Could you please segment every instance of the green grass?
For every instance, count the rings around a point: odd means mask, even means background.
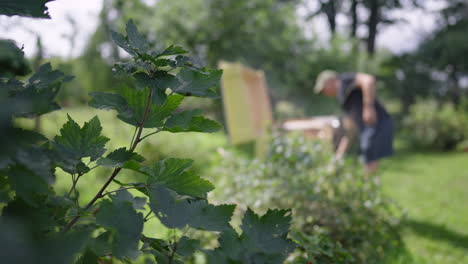
[[[402,263],[455,264],[468,263],[468,153],[424,153],[402,152],[396,154],[393,158],[386,160],[382,163],[382,184],[384,191],[399,203],[406,211],[406,216],[403,222],[402,233],[406,248],[389,263]]]

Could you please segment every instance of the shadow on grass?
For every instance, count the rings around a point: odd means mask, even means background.
[[[425,237],[433,240],[437,240],[452,244],[453,246],[468,249],[468,235],[460,234],[454,231],[449,229],[443,225],[440,225],[422,221],[411,219],[409,219],[404,222],[404,227],[408,228],[412,231],[416,233],[417,235]]]

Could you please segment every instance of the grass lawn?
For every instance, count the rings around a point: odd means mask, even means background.
[[[385,192],[398,202],[406,211],[407,216],[403,223],[403,237],[406,247],[406,252],[390,263],[416,263],[457,264],[468,263],[468,153],[425,153],[401,152],[382,163],[382,184]]]

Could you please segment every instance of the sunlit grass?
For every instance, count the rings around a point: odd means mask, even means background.
[[[451,264],[468,263],[468,153],[420,153],[402,152],[383,162],[382,171],[382,184],[385,192],[392,196],[407,212],[407,217],[404,221],[402,230],[407,252],[400,252],[391,263],[406,263]]]

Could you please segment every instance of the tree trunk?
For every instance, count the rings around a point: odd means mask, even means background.
[[[334,35],[336,31],[336,18],[337,12],[336,1],[334,0],[329,0],[328,2],[324,3],[322,3],[322,7],[325,13],[326,14],[330,29],[330,32]]]
[[[370,8],[369,6],[370,15],[368,21],[368,33],[367,44],[367,48],[368,54],[372,56],[375,52],[375,45],[377,33],[377,28],[379,21],[379,1],[377,0],[370,0]]]
[[[356,38],[357,33],[358,21],[357,9],[358,5],[358,0],[352,0],[351,5],[351,10],[350,8],[351,16],[351,20],[352,20],[350,36],[353,38]]]
[[[460,103],[461,91],[461,89],[459,85],[459,80],[457,68],[456,66],[453,66],[453,68],[450,73],[449,75],[451,86],[449,91],[451,101],[457,108]]]

